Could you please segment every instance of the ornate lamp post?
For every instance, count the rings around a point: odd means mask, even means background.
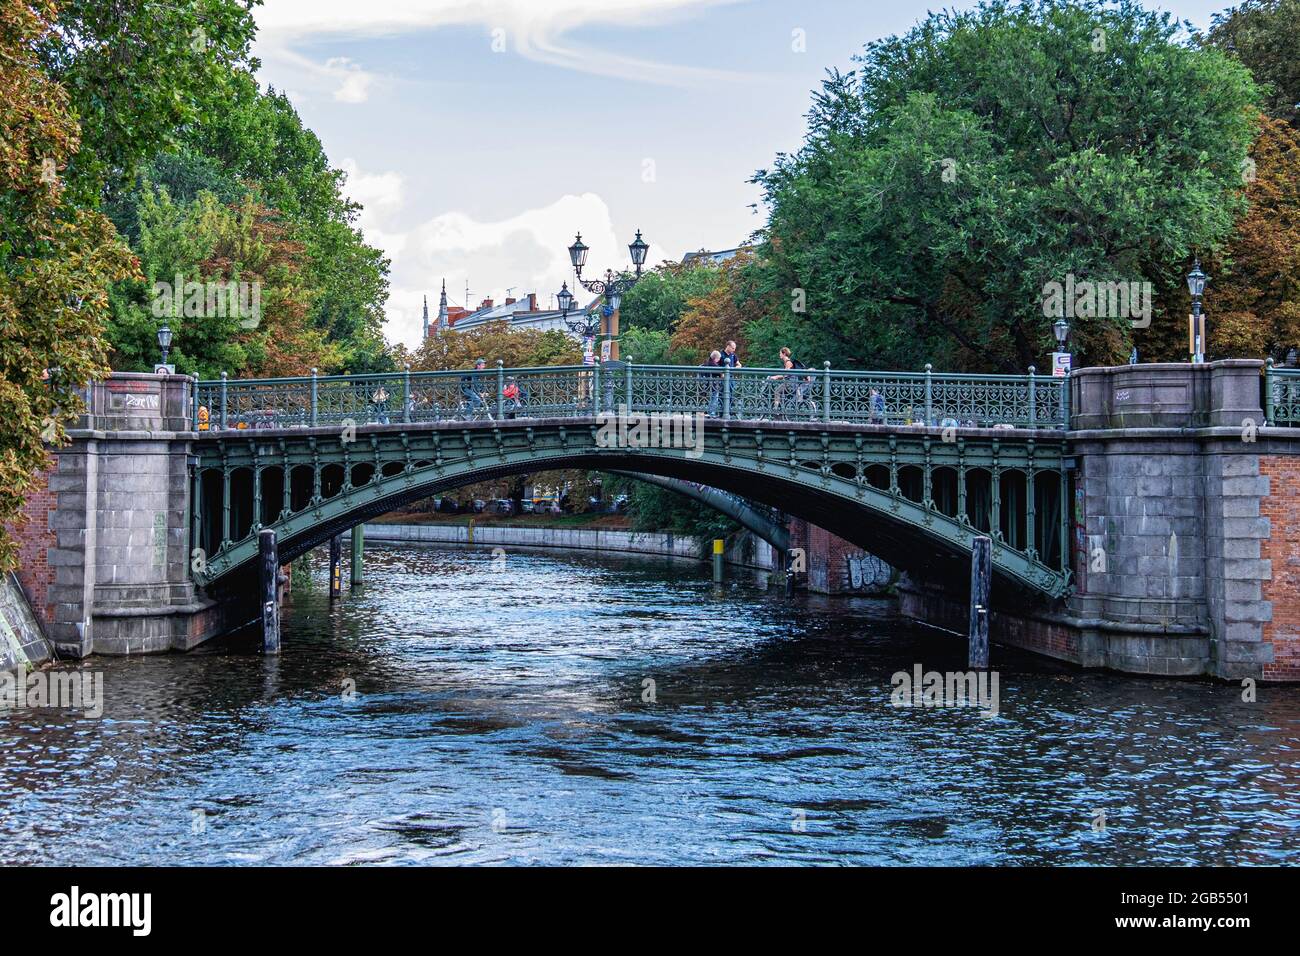
[[[1205,327],[1201,300],[1208,277],[1202,271],[1197,257],[1192,271],[1187,277],[1187,283],[1193,304],[1193,312],[1190,318],[1189,341],[1193,364],[1202,364],[1205,360]]]
[[[161,351],[161,359],[160,366],[165,368],[168,364],[168,358],[170,347],[172,342],[173,334],[165,318],[163,324],[159,329],[157,333],[157,338]]]
[[[1072,365],[1072,359],[1066,348],[1070,330],[1068,322],[1063,317],[1058,319],[1052,324],[1053,332],[1058,344],[1058,355],[1065,355],[1065,362],[1063,366],[1054,358],[1053,375],[1068,376]]]
[[[586,262],[589,248],[582,242],[580,232],[568,250],[577,280],[588,291],[604,297],[605,305],[603,310],[602,333],[609,344],[609,360],[618,360],[619,311],[622,295],[639,280],[649,247],[638,230],[633,242],[629,244],[629,251],[634,269],[633,276],[617,275],[611,270],[607,270],[603,280],[583,280],[581,274]]]

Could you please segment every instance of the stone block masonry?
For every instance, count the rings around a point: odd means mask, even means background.
[[[82,657],[91,653],[125,654],[188,648],[220,631],[224,624],[219,607],[198,593],[189,575],[188,539],[190,434],[185,409],[189,378],[119,373],[90,389],[87,413],[68,431],[72,442],[52,455],[52,466],[26,501],[23,521],[12,529],[20,543],[20,582],[49,643],[59,656]]]

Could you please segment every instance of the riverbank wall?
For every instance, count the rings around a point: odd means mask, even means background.
[[[632,554],[692,560],[709,560],[712,541],[701,537],[663,533],[614,530],[530,528],[506,525],[411,525],[381,523],[364,526],[367,541],[458,546],[555,549],[571,551]],[[792,518],[790,525],[792,548],[800,550],[796,585],[818,594],[877,595],[891,593],[898,580],[898,572],[881,559],[816,526]],[[727,566],[773,573],[781,571],[781,557],[769,543],[748,531],[740,531],[726,538],[723,561]]]
[[[384,523],[365,524],[365,537],[368,542],[427,544],[469,547],[537,548],[585,552],[616,553],[705,561],[711,556],[711,540],[700,537],[663,532],[640,532],[600,529],[530,528],[506,525],[490,525],[475,527],[463,525],[408,525]],[[729,566],[769,572],[775,571],[780,562],[776,551],[770,544],[748,531],[741,531],[726,539],[723,562]]]

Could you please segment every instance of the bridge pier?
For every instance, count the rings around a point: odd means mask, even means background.
[[[68,433],[72,443],[52,452],[53,466],[45,477],[44,488],[26,502],[28,522],[18,533],[25,557],[17,573],[46,635],[60,657],[83,657],[91,653],[124,654],[190,648],[224,630],[224,609],[204,595],[191,581],[191,562],[203,562],[208,556],[190,553],[189,530],[191,441],[188,399],[191,380],[185,376],[120,373],[88,390],[87,411]]]
[[[1276,491],[1265,474],[1268,463],[1298,462],[1300,436],[1285,434],[1296,430],[1265,428],[1261,399],[1261,362],[1227,360],[1201,365],[1163,364],[1084,369],[1074,375],[1075,411],[1070,438],[1077,461],[1076,493],[1075,588],[1067,609],[1078,622],[1083,662],[1151,673],[1184,674],[1207,673],[1224,678],[1280,676],[1272,665],[1291,650],[1263,637],[1274,612],[1272,597],[1287,599],[1274,580],[1286,570],[1265,560],[1268,542],[1296,536],[1296,527],[1272,526],[1265,514]]]
[[[1300,681],[1300,483],[1300,429],[1265,426],[1261,401],[1260,361],[1227,360],[1203,365],[1161,364],[1082,369],[1072,374],[1072,418],[1069,436],[1072,471],[1072,593],[1063,603],[1037,605],[997,585],[992,601],[992,639],[1085,666],[1145,674]],[[903,613],[962,633],[966,609],[951,591],[907,577],[899,588]]]

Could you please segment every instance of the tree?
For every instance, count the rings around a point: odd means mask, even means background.
[[[1250,69],[1264,90],[1264,108],[1269,115],[1300,127],[1300,0],[1247,0],[1238,6],[1214,16],[1208,38],[1210,42],[1231,53]]]
[[[210,116],[225,108],[226,78],[233,66],[248,62],[249,45],[255,30],[252,10],[261,0],[173,0],[163,3],[152,0],[64,0],[57,4],[58,26],[37,39],[34,51],[44,72],[68,92],[73,112],[81,123],[82,143],[66,174],[73,200],[92,206],[132,181],[138,165],[177,142],[181,132],[205,114]],[[53,12],[54,5],[43,3],[38,6]]]
[[[149,368],[156,353],[156,328],[164,316],[174,334],[172,357],[179,372],[211,379],[226,371],[234,377],[307,375],[314,367],[327,374],[342,365],[342,346],[309,321],[314,291],[308,286],[304,245],[294,240],[278,212],[259,205],[249,193],[235,206],[223,206],[212,193],[202,192],[188,205],[176,204],[165,189],[146,188],[140,192],[137,211],[138,247],[144,274],[143,282],[126,283],[113,290],[114,321],[110,329],[114,364],[117,368]],[[229,308],[229,299],[220,307],[208,294],[216,283],[235,290],[242,307],[253,306],[252,315]]]
[[[673,353],[690,364],[697,364],[705,360],[712,350],[722,350],[728,340],[735,340],[742,360],[767,365],[775,365],[775,354],[756,358],[747,347],[746,327],[751,322],[758,300],[742,292],[742,278],[753,257],[748,252],[739,254],[709,270],[715,274],[711,288],[688,301],[684,312],[674,327],[671,343]]]
[[[620,319],[623,329],[637,328],[670,333],[686,309],[689,300],[700,297],[713,289],[720,280],[720,272],[709,263],[697,263],[686,265],[670,261],[665,261],[643,276],[623,297],[620,312]]]
[[[785,304],[780,319],[806,354],[821,354],[837,365],[919,369],[926,361],[944,367],[1015,371],[1043,362],[1054,344],[1043,298],[1050,283],[1068,280],[1154,284],[1153,321],[1172,324],[1174,296],[1194,252],[1209,252],[1225,243],[1243,206],[1241,169],[1254,134],[1252,112],[1258,94],[1248,71],[1217,49],[1175,39],[1179,27],[1168,15],[1147,12],[1129,0],[1036,0],[1015,5],[995,0],[969,12],[934,13],[906,35],[869,44],[854,73],[829,75],[809,114],[809,134],[801,150],[756,175],[769,209],[758,288]],[[1131,315],[1088,315],[1073,316],[1073,348],[1081,363],[1121,360],[1132,338]]]
[[[205,193],[233,208],[250,199],[266,211],[261,218],[277,222],[278,241],[298,246],[296,272],[307,305],[306,322],[299,343],[319,340],[330,344],[326,354],[304,353],[297,362],[281,347],[281,359],[295,366],[319,368],[322,373],[384,371],[393,367],[382,333],[390,263],[379,250],[367,245],[354,223],[359,207],[344,197],[344,173],[331,167],[318,137],[304,126],[289,100],[272,89],[263,94],[249,72],[234,68],[217,77],[225,98],[221,109],[202,112],[182,133],[174,151],[153,156],[130,189],[121,190],[107,208],[121,231],[139,248],[141,215],[146,212],[149,192],[163,186],[177,207],[187,207]],[[114,329],[115,340],[148,338],[143,328],[116,327],[127,319],[118,309]],[[141,358],[135,351],[118,349],[113,358],[118,369],[138,369]],[[218,366],[232,370],[242,364],[235,355],[225,355]],[[196,258],[175,265],[187,273],[200,265]]]
[[[50,466],[45,443],[58,444],[65,440],[63,428],[83,407],[77,389],[85,382],[106,372],[102,332],[108,315],[107,286],[134,273],[136,264],[103,215],[76,207],[62,177],[80,144],[80,130],[71,115],[67,92],[43,73],[37,52],[53,31],[54,5],[46,0],[0,0],[0,159],[0,570],[14,567],[16,545],[5,526],[17,516],[36,474]]]
[[[661,365],[673,364],[670,354],[670,337],[667,332],[634,326],[621,332],[620,337],[620,353],[625,359],[629,358],[638,364]]]
[[[1284,359],[1290,348],[1300,346],[1300,131],[1280,120],[1264,119],[1252,154],[1254,174],[1246,192],[1251,208],[1238,225],[1237,232],[1222,254],[1205,263],[1211,278],[1206,302],[1212,306],[1208,324],[1209,357],[1246,357]]]
[[[507,320],[498,320],[464,331],[452,329],[428,337],[412,353],[400,346],[394,353],[399,364],[409,364],[413,371],[441,371],[471,368],[477,358],[482,358],[492,367],[500,360],[506,368],[581,364],[582,350],[568,335],[557,330],[513,329]]]
[[[619,476],[605,476],[601,483],[607,494],[626,494],[628,498],[628,510],[633,530],[674,533],[694,536],[705,539],[724,538],[736,532],[740,527],[736,522],[712,508],[660,486]]]

